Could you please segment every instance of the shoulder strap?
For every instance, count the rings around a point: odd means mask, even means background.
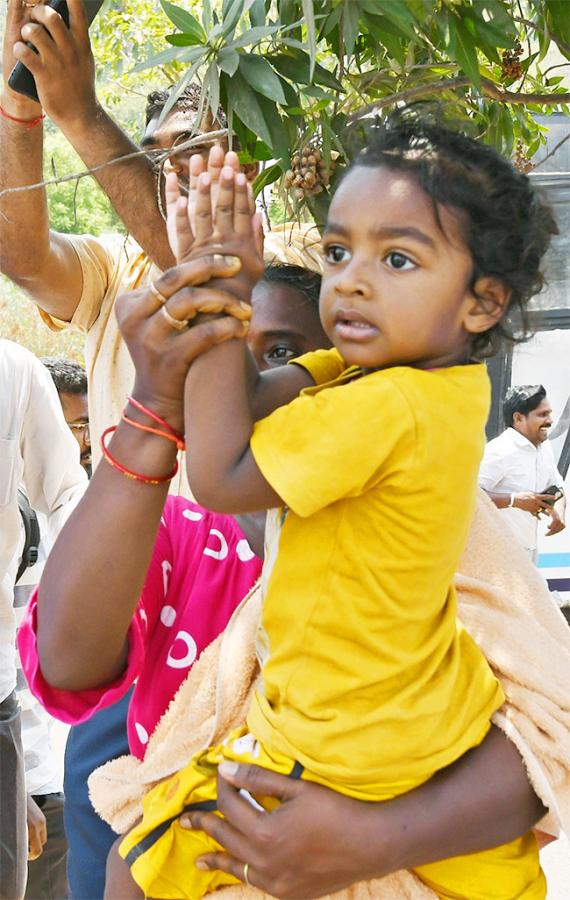
[[[24,491],[20,487],[18,490],[18,504],[24,527],[25,537],[25,541],[20,563],[16,578],[17,583],[26,570],[37,562],[39,554],[40,534],[40,529],[38,519],[35,512],[32,508]]]

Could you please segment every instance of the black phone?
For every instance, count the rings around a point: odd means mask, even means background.
[[[552,500],[546,501],[548,505],[553,506],[556,501],[561,498],[564,494],[563,490],[559,487],[555,485],[551,485],[546,488],[539,493],[543,494],[547,494],[552,495]]]
[[[37,102],[39,101],[34,78],[31,72],[22,62],[18,61],[12,70],[9,77],[8,82],[9,87],[15,91]],[[69,12],[66,0],[46,0],[45,5],[51,7],[60,14],[67,27],[69,27]],[[103,5],[104,0],[83,0],[87,16],[88,25],[90,25]],[[33,44],[28,43],[29,47],[34,50]]]

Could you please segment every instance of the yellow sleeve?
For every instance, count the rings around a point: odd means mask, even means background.
[[[307,392],[255,424],[250,448],[262,474],[288,507],[300,516],[308,516],[342,498],[356,497],[391,474],[411,465],[416,453],[415,420],[404,394],[387,372],[377,372],[346,384],[327,387],[316,393]]]
[[[307,353],[290,361],[289,365],[298,365],[307,370],[317,385],[324,384],[334,380],[339,377],[346,368],[346,364],[337,349],[334,348],[330,349],[321,349]]]
[[[60,331],[72,326],[85,333],[89,331],[99,315],[102,304],[121,260],[121,256],[125,251],[126,236],[115,234],[96,237],[88,235],[62,235],[74,249],[80,261],[83,278],[83,291],[71,322],[64,322],[39,309],[41,317],[51,330]]]

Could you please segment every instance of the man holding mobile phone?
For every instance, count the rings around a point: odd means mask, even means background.
[[[533,561],[537,562],[538,522],[543,514],[551,519],[546,533],[549,537],[565,529],[565,511],[564,480],[557,468],[548,436],[552,423],[552,410],[543,385],[519,385],[509,388],[503,404],[503,414],[506,430],[487,444],[479,475],[479,483],[502,513],[506,522]]]
[[[156,171],[152,160],[144,156],[98,170],[96,177],[133,237],[125,240],[122,235],[64,235],[50,230],[45,189],[4,196],[0,201],[0,270],[33,297],[50,329],[59,330],[71,323],[87,334],[85,354],[90,384],[90,420],[94,466],[100,458],[99,437],[105,428],[117,421],[134,378],[132,363],[118,332],[113,309],[118,294],[147,285],[174,262],[158,204]],[[23,5],[22,0],[8,0],[3,59],[3,86],[0,102],[0,155],[3,162],[0,178],[0,190],[43,181],[43,114],[47,115],[65,135],[89,169],[138,150],[96,100],[95,69],[83,0],[68,0],[69,29],[55,10],[42,3]],[[225,118],[215,122],[207,115],[197,122],[200,88],[191,84],[159,126],[159,118],[168,96],[164,91],[150,94],[142,143],[144,148],[167,150],[191,135],[204,135],[204,142],[192,152],[207,154],[212,142],[207,133],[225,126]],[[10,88],[7,80],[17,60],[30,67],[42,106]],[[187,177],[189,154],[174,154],[164,167]],[[171,488],[175,493],[189,495],[183,465]],[[225,151],[220,148],[220,169]]]

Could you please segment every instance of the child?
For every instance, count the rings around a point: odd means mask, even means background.
[[[264,610],[258,644],[263,679],[243,730],[193,759],[187,768],[148,793],[143,821],[124,839],[119,850],[148,897],[197,897],[235,880],[232,876],[193,868],[192,860],[218,845],[205,834],[183,830],[176,820],[182,810],[215,808],[217,765],[223,760],[247,761],[311,780],[364,800],[381,801],[413,789],[482,741],[503,698],[501,688],[473,640],[457,621],[453,578],[470,525],[489,405],[489,383],[481,358],[507,330],[510,310],[521,310],[542,285],[539,264],[556,226],[528,181],[488,147],[448,130],[415,121],[397,120],[379,128],[374,142],[352,165],[333,198],[323,239],[325,263],[320,302],[321,321],[335,349],[307,355],[288,368],[262,377],[252,369],[243,340],[233,340],[210,350],[191,365],[186,387],[186,426],[193,439],[187,465],[193,490],[202,505],[230,513],[275,508],[278,528],[266,555]],[[438,896],[482,900],[546,897],[534,836],[528,834],[498,848],[420,867],[414,871]],[[195,253],[216,252],[241,256],[241,292],[255,251],[245,178],[224,169],[213,233],[209,225],[210,185],[206,175],[199,186]],[[255,885],[255,870],[244,869],[243,879]]]

